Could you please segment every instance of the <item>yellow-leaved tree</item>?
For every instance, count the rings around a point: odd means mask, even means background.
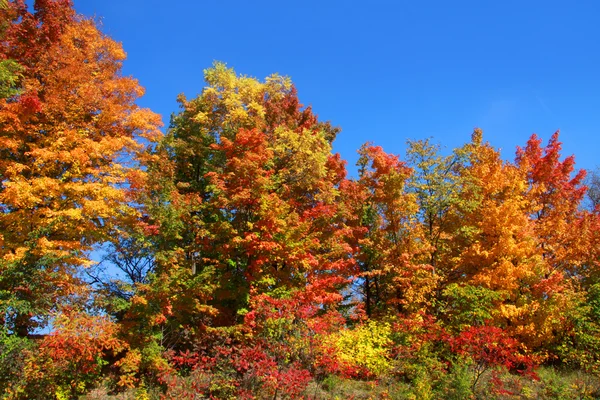
[[[136,79],[122,76],[121,69],[125,54],[120,45],[100,32],[93,22],[75,14],[70,1],[35,1],[34,12],[29,12],[23,0],[14,0],[1,12],[3,19],[9,21],[0,49],[1,58],[14,60],[22,66],[19,92],[0,101],[0,325],[23,336],[44,322],[44,317],[62,304],[74,307],[73,296],[83,293],[84,287],[77,278],[77,268],[91,264],[89,253],[93,245],[113,236],[119,219],[136,213],[128,204],[124,186],[131,155],[141,147],[135,139],[140,136],[151,140],[159,136],[160,116],[140,108],[134,102],[144,93]]]

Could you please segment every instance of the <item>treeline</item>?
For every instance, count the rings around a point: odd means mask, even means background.
[[[262,81],[239,75],[219,62],[205,71],[206,85],[197,99],[179,98],[180,107],[163,136],[160,116],[134,104],[143,92],[137,81],[120,73],[125,54],[120,45],[100,32],[93,21],[75,13],[69,0],[37,0],[31,12],[22,0],[12,0],[0,6],[0,388],[3,398],[77,398],[93,389],[177,398],[290,398],[327,396],[327,390],[344,381],[367,382],[381,398],[469,398],[484,384],[488,397],[519,396],[525,382],[535,382],[539,364],[583,372],[590,380],[600,372],[600,318],[598,177],[594,175],[588,199],[584,171],[576,171],[573,157],[562,158],[558,132],[545,144],[534,135],[517,150],[515,161],[505,161],[476,128],[470,142],[446,155],[430,140],[410,141],[402,158],[369,143],[359,148],[358,177],[348,177],[345,161],[331,150],[339,129],[318,119],[310,107],[303,107],[289,78],[273,75]],[[101,248],[107,256],[99,265],[91,259]]]

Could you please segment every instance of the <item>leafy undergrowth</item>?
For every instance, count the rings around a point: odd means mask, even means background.
[[[411,382],[401,382],[392,380],[362,381],[330,377],[321,382],[311,382],[304,395],[308,399],[415,399],[488,399],[492,400],[525,399],[597,399],[600,395],[600,378],[580,371],[562,371],[549,367],[542,367],[537,371],[538,379],[511,374],[496,370],[486,372],[473,392],[470,386],[469,368],[462,364],[446,375],[435,377],[426,375]]]
[[[545,400],[596,399],[600,397],[600,378],[580,371],[565,371],[550,367],[542,367],[537,370],[538,379],[511,374],[498,370],[487,371],[480,380],[475,391],[471,391],[470,370],[467,364],[455,366],[452,370],[442,375],[436,374],[424,374],[411,381],[400,381],[389,378],[370,381],[366,381],[329,376],[320,381],[311,381],[303,392],[297,396],[293,397],[267,395],[259,390],[252,395],[254,399],[293,398],[330,400],[339,399],[349,400],[384,399],[412,400],[423,399],[488,399],[492,400],[527,399]],[[179,392],[180,396],[170,396],[163,394],[160,388],[141,387],[118,394],[110,394],[108,387],[100,386],[79,399],[84,400],[99,400],[103,399],[124,400],[154,400],[184,398],[205,398],[201,397],[185,396],[183,392]],[[184,379],[179,390],[190,389],[193,385],[192,379]],[[226,396],[214,398],[236,398]]]

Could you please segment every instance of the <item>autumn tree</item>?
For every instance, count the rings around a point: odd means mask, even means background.
[[[154,138],[158,135],[159,117],[149,111],[136,107],[135,101],[143,92],[136,79],[121,76],[121,68],[125,55],[120,45],[99,32],[94,22],[76,15],[69,0],[37,0],[31,13],[22,0],[9,2],[8,11],[11,18],[0,46],[2,58],[14,60],[22,66],[20,80],[21,92],[0,100],[0,211],[0,302],[2,323],[11,330],[24,334],[39,325],[42,318],[71,296],[84,290],[76,275],[77,267],[90,265],[89,252],[94,244],[105,240],[117,231],[119,217],[134,214],[121,187],[125,183],[128,155],[139,149],[136,137]]]
[[[535,233],[535,225],[530,216],[530,202],[527,195],[527,174],[516,165],[502,160],[498,151],[482,140],[482,132],[476,129],[471,143],[465,147],[468,153],[468,162],[461,173],[460,200],[457,204],[455,215],[457,229],[452,245],[452,263],[448,282],[457,284],[447,295],[452,294],[451,298],[457,299],[476,288],[485,288],[480,294],[492,304],[481,304],[484,309],[473,312],[488,312],[491,323],[506,330],[533,348],[552,341],[561,323],[560,313],[569,305],[568,287],[561,272],[553,271],[552,265],[545,259]]]
[[[139,294],[149,306],[130,315],[132,323],[145,313],[151,313],[154,329],[167,333],[164,345],[179,348],[191,339],[201,337],[207,328],[240,324],[244,314],[250,310],[252,297],[263,294],[277,298],[288,297],[299,291],[310,293],[301,297],[325,307],[342,299],[338,289],[348,281],[346,270],[351,263],[349,250],[344,239],[343,221],[338,212],[338,185],[345,176],[344,164],[331,150],[337,130],[327,123],[319,122],[309,107],[303,107],[289,79],[274,74],[263,82],[239,75],[223,64],[217,63],[205,72],[206,86],[196,99],[179,98],[181,111],[173,117],[169,132],[153,154],[156,160],[147,167],[151,178],[142,183],[145,188],[145,203],[150,217],[149,224],[156,227],[157,264],[154,279],[146,292]],[[165,288],[161,294],[155,291],[156,287]]]
[[[525,147],[517,150],[516,162],[519,168],[524,171],[528,183],[527,196],[529,203],[529,215],[534,222],[535,232],[545,260],[557,271],[575,273],[578,267],[582,262],[582,255],[586,253],[583,244],[582,237],[574,227],[578,225],[581,215],[581,204],[586,192],[586,187],[582,184],[586,173],[583,169],[575,173],[575,160],[573,155],[561,160],[561,145],[558,131],[551,137],[546,147],[541,146],[542,141],[536,135],[532,135]]]
[[[433,274],[441,278],[445,277],[450,245],[456,228],[453,224],[454,220],[450,217],[459,199],[459,184],[460,172],[466,161],[466,152],[460,148],[445,156],[440,154],[441,148],[427,139],[409,141],[406,154],[407,164],[414,170],[407,185],[407,191],[414,194],[418,207],[417,214],[428,249],[426,258],[421,261],[431,265]]]
[[[345,183],[342,187],[347,204],[355,217],[349,220],[349,225],[353,227],[354,246],[359,269],[359,280],[366,312],[368,316],[384,315],[393,312],[415,312],[423,308],[431,291],[435,286],[436,279],[432,275],[433,269],[429,263],[419,263],[418,259],[427,249],[423,247],[422,233],[417,218],[418,207],[415,195],[407,191],[407,184],[413,172],[398,156],[385,153],[381,147],[365,144],[359,151],[359,176],[356,181]]]

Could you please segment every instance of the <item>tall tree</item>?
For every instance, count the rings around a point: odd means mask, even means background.
[[[436,282],[431,265],[417,262],[427,248],[423,246],[423,235],[417,220],[417,203],[415,194],[407,192],[407,183],[413,171],[396,156],[385,153],[381,147],[364,144],[359,151],[359,179],[343,186],[346,199],[356,217],[353,222],[356,257],[360,271],[359,275],[366,312],[369,317],[399,312],[415,312],[423,309]]]
[[[489,310],[490,322],[517,336],[533,349],[552,341],[560,326],[560,313],[569,306],[568,286],[561,271],[553,271],[552,266],[544,256],[535,234],[535,224],[530,217],[530,202],[527,192],[528,184],[526,172],[513,164],[502,160],[498,151],[482,140],[482,131],[475,130],[472,142],[464,148],[468,153],[468,162],[460,173],[460,198],[453,216],[456,220],[457,230],[452,243],[451,271],[448,282],[458,284],[452,288],[453,302],[459,297],[473,292],[473,288],[483,288],[478,298],[486,298],[491,304],[481,305]],[[472,310],[479,313],[484,310]]]
[[[429,247],[428,257],[422,261],[431,265],[433,269],[433,273],[443,279],[447,271],[445,269],[448,263],[448,252],[455,228],[453,221],[450,217],[459,199],[458,191],[459,187],[459,175],[466,161],[464,149],[458,149],[446,156],[441,156],[439,146],[432,143],[428,140],[408,141],[407,158],[407,163],[414,171],[407,185],[407,190],[415,195],[418,206],[418,216],[426,242]]]
[[[126,179],[128,155],[140,149],[135,137],[157,138],[160,119],[155,113],[136,107],[135,100],[144,93],[136,80],[120,74],[125,54],[120,45],[99,32],[93,21],[77,16],[68,0],[37,0],[31,13],[22,0],[8,3],[12,18],[0,47],[1,56],[14,60],[23,66],[21,77],[22,92],[11,100],[0,100],[0,251],[0,303],[2,324],[23,335],[38,324],[39,318],[46,315],[66,298],[84,290],[76,277],[76,268],[90,264],[89,252],[94,244],[106,240],[117,228],[117,219],[136,212],[129,206],[122,186]]]
[[[528,141],[526,147],[517,149],[516,164],[525,173],[528,184],[527,193],[530,217],[535,223],[535,233],[539,241],[539,245],[543,250],[543,256],[554,269],[574,274],[582,263],[586,252],[584,236],[580,235],[577,229],[573,229],[581,220],[581,205],[587,189],[583,184],[586,172],[582,170],[575,172],[575,160],[573,155],[561,160],[561,144],[558,131],[551,137],[546,147],[541,146],[542,141],[534,133]]]
[[[149,167],[153,178],[147,182],[148,209],[159,232],[155,285],[170,288],[165,295],[147,293],[162,309],[168,324],[185,327],[188,332],[199,332],[206,326],[231,325],[242,321],[241,317],[248,309],[252,295],[264,294],[279,298],[298,291],[310,292],[314,302],[324,305],[341,298],[336,286],[345,283],[344,270],[351,262],[338,222],[337,186],[345,176],[344,164],[330,151],[337,129],[318,121],[311,109],[300,104],[296,91],[287,78],[272,75],[263,82],[239,75],[221,63],[205,71],[206,85],[200,96],[190,101],[180,96],[181,112],[173,117],[170,130],[156,152],[157,162]],[[174,315],[167,310],[183,307],[189,312]]]

